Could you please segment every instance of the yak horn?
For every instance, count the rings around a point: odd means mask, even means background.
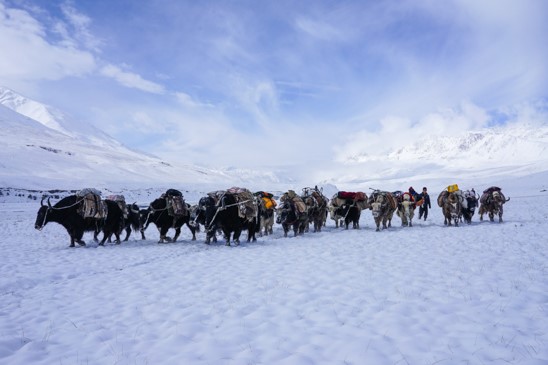
[[[44,196],[43,196],[40,203],[42,208],[42,206],[44,206],[43,202],[45,198]]]
[[[510,200],[510,197],[509,197],[505,200],[506,202]]]
[[[47,201],[49,208],[52,208],[53,210],[53,208],[50,202],[50,197],[48,197]]]

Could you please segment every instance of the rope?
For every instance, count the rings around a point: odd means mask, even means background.
[[[77,205],[85,199],[86,198],[83,198],[77,201],[73,204],[69,206],[61,207],[57,207],[51,206],[51,203],[49,208],[55,210],[62,210],[71,208]],[[48,202],[49,204],[49,200],[48,198]]]

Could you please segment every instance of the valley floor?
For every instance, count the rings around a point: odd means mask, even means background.
[[[480,222],[477,214],[472,225],[444,228],[439,207],[433,207],[428,221],[415,221],[415,227],[401,228],[396,217],[390,230],[375,233],[370,211],[363,211],[360,230],[336,229],[330,220],[324,232],[284,239],[278,225],[273,235],[236,247],[203,244],[203,232],[194,243],[186,227],[178,243],[157,245],[157,233],[150,227],[146,241],[132,239],[120,245],[68,248],[69,238],[60,225],[48,224],[41,233],[33,228],[39,202],[0,204],[0,258],[0,364],[407,364],[548,364],[548,292],[547,193],[533,192],[514,197],[506,206],[505,223]]]

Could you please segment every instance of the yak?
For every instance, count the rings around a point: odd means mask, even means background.
[[[444,224],[450,226],[451,226],[453,221],[456,227],[458,226],[459,218],[462,214],[463,203],[464,199],[461,195],[456,192],[450,192],[445,190],[440,193],[437,199],[439,208],[441,206],[444,217]]]
[[[373,216],[376,226],[376,231],[380,231],[380,226],[382,222],[383,229],[386,229],[391,226],[391,222],[392,218],[397,206],[397,201],[390,192],[382,191],[378,190],[374,190],[374,191],[369,198],[368,204]]]
[[[215,236],[216,232],[220,230],[223,232],[227,246],[231,246],[231,239],[236,245],[240,245],[240,237],[241,233],[244,229],[248,230],[247,242],[256,241],[255,232],[257,224],[256,217],[250,219],[240,216],[240,204],[237,200],[235,195],[230,193],[224,193],[217,200],[210,196],[201,198],[198,205],[204,216],[204,224],[206,232],[206,242],[208,245]]]
[[[296,205],[293,201],[288,199],[282,202],[277,210],[277,214],[276,223],[281,224],[284,231],[284,237],[287,237],[290,228],[292,228],[295,236],[299,234],[303,234],[309,223],[308,213],[306,211],[302,212],[299,212]]]
[[[506,199],[500,188],[496,187],[490,187],[484,191],[480,200],[481,205],[479,209],[480,219],[483,222],[483,215],[488,214],[490,221],[493,222],[495,214],[499,216],[499,224],[503,221],[502,217],[503,213],[503,206],[510,198]]]
[[[62,225],[67,231],[70,237],[70,247],[74,247],[76,243],[85,247],[85,243],[82,239],[84,232],[89,231],[94,231],[94,240],[97,240],[98,233],[102,230],[104,235],[99,245],[104,245],[105,242],[113,233],[116,237],[116,243],[120,243],[120,233],[124,226],[124,222],[123,213],[117,203],[109,201],[104,201],[107,211],[106,218],[84,218],[79,211],[82,203],[82,198],[75,195],[71,195],[62,199],[52,206],[49,197],[45,206],[41,200],[41,206],[38,211],[35,226],[36,230],[42,230],[47,223],[51,222],[55,222]]]
[[[158,243],[172,242],[176,242],[181,232],[181,227],[185,224],[188,226],[192,234],[192,241],[196,240],[196,228],[190,224],[190,215],[188,209],[186,210],[186,214],[178,215],[172,215],[170,212],[170,206],[169,206],[165,196],[157,199],[150,203],[148,208],[140,211],[140,219],[141,233],[144,240],[144,232],[152,222],[159,229],[160,237]],[[173,238],[166,236],[170,228],[175,228],[175,234]],[[186,208],[189,206],[184,203]]]

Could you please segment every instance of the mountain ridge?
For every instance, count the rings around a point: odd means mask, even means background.
[[[376,154],[356,154],[341,161],[323,161],[321,165],[286,166],[274,169],[243,169],[236,166],[223,168],[210,168],[162,160],[155,156],[130,148],[91,125],[83,126],[56,109],[26,98],[9,89],[0,87],[0,142],[3,147],[0,151],[0,186],[28,188],[74,188],[78,186],[121,186],[129,187],[148,186],[175,186],[179,184],[196,183],[225,187],[236,185],[262,189],[272,185],[293,187],[302,182],[303,186],[310,186],[318,183],[343,185],[347,188],[360,188],[384,181],[388,184],[417,179],[431,179],[437,176],[458,176],[458,171],[466,171],[468,176],[482,177],[508,175],[523,176],[527,174],[548,170],[548,125],[544,123],[516,123],[482,130],[466,131],[448,136],[434,135],[412,141],[406,145]]]

